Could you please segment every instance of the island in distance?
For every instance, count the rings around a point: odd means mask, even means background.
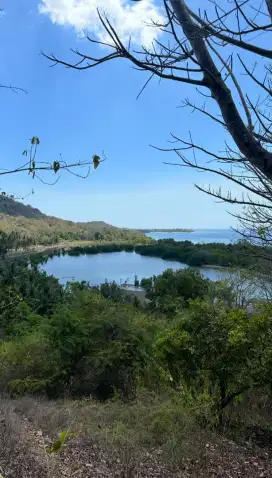
[[[169,232],[173,233],[178,232],[182,232],[187,233],[194,232],[194,230],[193,229],[179,228],[169,229],[168,227],[167,229],[163,228],[157,229],[159,228],[154,229],[150,228],[151,229],[139,229],[138,228],[139,232],[145,233],[160,232]]]

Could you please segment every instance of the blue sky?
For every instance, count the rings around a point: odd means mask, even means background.
[[[171,132],[187,139],[189,129],[199,138],[205,147],[220,151],[224,144],[224,135],[220,127],[198,115],[177,107],[185,97],[195,98],[195,87],[164,81],[153,80],[137,101],[136,97],[147,78],[146,74],[135,70],[123,59],[83,72],[72,71],[58,66],[51,69],[49,61],[40,54],[40,50],[70,59],[69,47],[86,49],[90,47],[80,37],[75,28],[86,21],[91,29],[97,28],[90,8],[80,11],[76,17],[72,9],[73,0],[23,0],[3,0],[2,5],[5,11],[0,20],[0,37],[1,83],[19,86],[27,90],[28,94],[21,93],[17,95],[7,90],[0,90],[1,100],[0,128],[1,132],[1,168],[13,168],[22,163],[22,152],[28,145],[29,138],[36,134],[40,139],[39,161],[58,159],[60,151],[65,161],[89,160],[93,154],[100,154],[103,149],[108,159],[84,181],[63,172],[59,182],[51,187],[22,174],[2,178],[0,187],[19,196],[27,195],[34,187],[35,194],[25,201],[47,213],[64,218],[78,221],[103,220],[118,226],[133,227],[170,227],[221,228],[236,224],[235,220],[227,213],[228,207],[197,191],[193,183],[219,185],[219,178],[196,172],[189,169],[164,165],[162,161],[176,161],[175,156],[152,149],[150,144],[166,147]],[[130,17],[131,27],[139,38],[147,38],[137,24],[137,18]],[[112,5],[116,10],[121,27],[124,23],[120,0],[113,0]],[[79,0],[85,8],[90,6],[91,0]],[[153,8],[150,0],[147,8]]]

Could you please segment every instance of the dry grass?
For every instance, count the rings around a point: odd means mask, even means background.
[[[0,473],[2,473],[5,478],[26,477],[33,478],[31,477],[47,478],[48,475],[44,460],[38,455],[37,450],[34,451],[35,444],[33,439],[28,433],[26,421],[21,419],[21,417],[16,413],[12,402],[2,399],[0,402]]]
[[[159,454],[167,458],[168,463],[175,464],[185,453],[188,457],[191,451],[201,453],[205,439],[206,432],[196,425],[195,421],[189,417],[179,404],[170,399],[163,400],[151,394],[146,394],[131,404],[125,404],[118,401],[111,401],[103,404],[93,400],[67,401],[49,402],[45,400],[38,401],[32,398],[23,398],[16,401],[16,411],[28,417],[35,427],[41,429],[47,435],[54,439],[62,429],[72,428],[75,433],[83,439],[95,442],[98,446],[113,450],[121,450],[124,455],[138,455],[149,450],[160,449]]]
[[[52,401],[23,398],[1,403],[0,407],[7,423],[7,429],[0,436],[0,440],[3,445],[4,462],[10,466],[14,456],[13,450],[22,447],[25,453],[24,460],[37,465],[37,453],[34,460],[30,444],[32,439],[41,450],[41,436],[44,444],[52,442],[60,432],[68,428],[75,433],[75,438],[71,439],[60,453],[50,472],[44,456],[40,456],[40,466],[42,471],[36,474],[21,473],[19,478],[36,477],[59,478],[70,476],[89,478],[119,477],[123,478],[184,477],[221,477],[232,478],[239,476],[258,478],[272,476],[272,463],[267,452],[258,454],[256,449],[239,445],[210,430],[201,428],[181,405],[178,397],[170,396],[160,397],[145,393],[136,402],[129,404],[122,404],[118,400],[101,404],[93,400],[71,401]],[[232,411],[232,420],[238,423],[240,410],[236,409],[236,420]],[[248,415],[253,405],[248,405]],[[5,477],[16,476],[11,474],[4,475]],[[26,417],[28,426],[24,426]]]
[[[0,431],[1,454],[6,456],[10,455],[16,451],[17,446],[21,441],[23,433],[21,422],[19,418],[13,411],[8,401],[2,399],[1,401],[0,424],[1,422]]]
[[[65,462],[69,462],[72,469],[78,463],[79,469],[84,463],[92,461],[98,464],[95,469],[96,476],[133,477],[152,476],[174,476],[175,471],[184,466],[183,459],[187,462],[200,460],[203,468],[203,457],[206,452],[205,432],[199,429],[191,419],[175,404],[168,399],[163,400],[151,394],[145,395],[132,404],[123,404],[118,401],[114,401],[102,404],[92,400],[51,402],[46,400],[38,400],[31,398],[22,398],[13,401],[14,410],[19,417],[27,417],[35,430],[41,430],[44,437],[48,436],[51,440],[55,439],[60,432],[68,428],[75,432],[76,437],[61,454]]]

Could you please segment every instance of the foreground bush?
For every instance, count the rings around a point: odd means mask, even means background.
[[[93,396],[102,400],[118,397],[126,401],[133,401],[141,389],[162,393],[169,392],[169,388],[177,390],[181,403],[191,403],[202,423],[215,424],[223,421],[223,410],[231,404],[243,399],[244,394],[253,391],[257,394],[264,386],[271,384],[272,370],[272,310],[269,304],[255,304],[255,309],[250,313],[244,308],[236,307],[234,291],[224,284],[212,284],[194,270],[167,271],[156,278],[147,279],[143,284],[151,303],[145,305],[135,301],[113,283],[106,283],[99,287],[91,287],[86,283],[71,283],[64,287],[55,280],[24,262],[2,264],[0,271],[2,310],[0,317],[1,338],[0,343],[0,390],[16,395],[47,395],[51,397],[61,397],[69,395],[73,397]]]
[[[65,304],[61,305],[51,317],[43,320],[39,324],[35,323],[36,332],[31,329],[33,321],[31,314],[22,321],[18,320],[17,329],[21,326],[26,333],[15,337],[7,341],[2,342],[0,349],[1,378],[3,385],[14,393],[37,393],[44,391],[50,396],[62,396],[66,394],[80,396],[93,394],[102,399],[107,399],[117,391],[125,399],[135,398],[137,381],[147,365],[151,351],[152,331],[154,327],[151,320],[138,311],[133,306],[107,301],[98,291],[88,290],[73,290],[73,294]]]
[[[169,371],[175,385],[182,388],[186,387],[193,391],[193,396],[206,397],[206,402],[215,405],[214,413],[218,413],[219,420],[222,424],[224,408],[246,392],[259,388],[271,383],[272,371],[272,350],[271,346],[272,328],[271,306],[262,306],[261,310],[256,310],[254,314],[250,314],[244,309],[226,309],[222,303],[213,304],[197,299],[190,302],[188,311],[182,314],[177,324],[158,340],[158,352]]]

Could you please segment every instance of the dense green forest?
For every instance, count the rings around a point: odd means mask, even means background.
[[[134,242],[129,241],[115,242],[113,241],[106,244],[102,242],[97,242],[91,245],[80,245],[65,249],[56,252],[52,251],[45,254],[36,255],[36,260],[38,263],[40,257],[43,262],[48,258],[58,254],[78,256],[84,254],[92,254],[118,252],[122,251],[131,252],[135,251],[138,255],[158,257],[163,259],[179,261],[193,267],[197,267],[207,265],[213,265],[225,267],[239,267],[248,268],[256,264],[261,260],[259,257],[262,251],[258,246],[254,246],[245,241],[232,244],[213,243],[207,244],[194,244],[189,241],[177,242],[171,239],[155,241],[143,236],[139,236],[134,239]]]
[[[0,378],[1,395],[9,398],[28,414],[40,409],[39,421],[48,429],[49,412],[59,437],[65,434],[66,426],[83,441],[84,433],[78,416],[87,407],[85,422],[92,418],[92,440],[94,428],[96,440],[100,437],[114,455],[124,449],[131,455],[131,443],[134,455],[145,449],[159,449],[165,462],[180,466],[186,440],[196,444],[195,434],[210,438],[214,433],[226,435],[236,442],[256,441],[256,446],[267,446],[271,435],[267,406],[271,401],[271,363],[272,311],[270,302],[256,302],[248,284],[252,278],[249,265],[255,264],[260,249],[245,242],[230,245],[218,244],[195,245],[188,241],[176,242],[171,240],[153,241],[145,236],[133,236],[127,240],[119,231],[116,240],[97,237],[93,244],[63,247],[44,253],[29,253],[16,259],[6,254],[11,250],[26,249],[35,243],[36,238],[14,232],[0,234]],[[56,278],[40,271],[40,265],[55,255],[73,255],[121,252],[134,252],[145,255],[185,261],[194,265],[203,265],[203,257],[207,262],[223,265],[241,265],[249,270],[234,277],[233,281],[213,282],[204,278],[195,268],[167,270],[161,275],[143,279],[141,295],[120,288],[116,283],[106,282],[98,286],[92,286],[86,282],[69,282],[63,287]],[[69,407],[77,407],[77,419],[61,426],[56,414],[62,414],[64,409],[62,403]],[[52,441],[52,450],[63,446],[56,439]],[[254,407],[256,403],[263,407],[264,413]],[[10,456],[11,451],[4,450],[1,456]],[[10,415],[4,420],[10,428]],[[140,284],[135,276],[135,285]]]
[[[22,249],[27,250],[28,247],[33,245],[35,240],[32,237],[23,235],[20,234],[15,232],[7,233],[0,231],[0,255],[3,259],[10,250],[15,250]]]
[[[249,242],[241,241],[231,244],[213,243],[197,244],[187,241],[178,242],[171,239],[164,239],[149,245],[140,245],[135,247],[135,251],[142,255],[158,257],[164,259],[180,261],[191,266],[195,266],[214,265],[226,267],[233,267],[237,266],[246,267],[256,263],[257,258],[261,255],[261,250],[256,246],[251,245]]]
[[[91,287],[86,283],[69,283],[64,287],[53,277],[39,271],[35,262],[31,264],[25,260],[3,261],[0,266],[0,303],[1,307],[0,326],[1,333],[0,348],[0,382],[1,390],[14,396],[30,394],[52,397],[80,397],[92,395],[101,400],[106,400],[117,394],[122,401],[134,400],[142,388],[160,394],[172,391],[180,401],[190,398],[196,409],[196,415],[202,424],[222,425],[225,411],[238,398],[241,402],[246,393],[263,393],[266,386],[270,383],[272,356],[271,347],[272,325],[270,304],[256,305],[254,310],[250,312],[243,308],[233,307],[234,291],[225,283],[212,283],[193,270],[167,271],[156,278],[155,287],[146,288],[150,301],[143,305],[113,283],[106,283],[98,287]]]

